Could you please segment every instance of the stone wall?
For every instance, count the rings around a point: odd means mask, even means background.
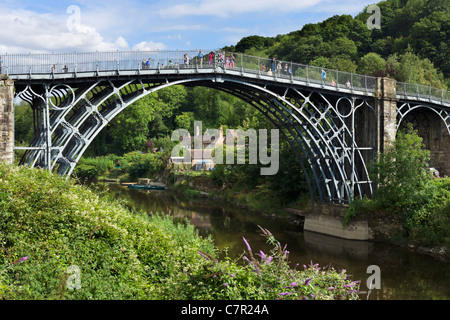
[[[14,89],[14,85],[13,81],[4,78],[0,78],[0,162],[4,162],[12,164],[14,160],[14,109],[13,105]]]
[[[388,78],[377,78],[377,90],[376,109],[378,121],[378,126],[377,130],[378,134],[378,152],[384,152],[395,140],[397,131],[396,130],[397,121],[396,116],[397,101],[396,94],[396,81]]]
[[[344,219],[345,213],[348,207],[341,205],[326,204],[310,203],[306,208],[302,210],[289,209],[285,210],[292,215],[293,219],[304,220],[303,231],[307,231],[343,239],[363,241],[373,240],[378,241],[389,241],[402,233],[402,223],[400,217],[391,213],[379,212],[366,216],[362,214],[357,217],[352,218],[350,222],[344,226]]]
[[[428,146],[430,150],[430,166],[436,168],[439,172],[441,176],[450,176],[450,135],[443,121],[440,118],[435,128],[432,128],[432,133],[428,142]]]

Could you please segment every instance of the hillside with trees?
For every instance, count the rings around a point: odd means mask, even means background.
[[[347,15],[336,15],[316,24],[306,24],[300,30],[274,37],[262,37],[254,35],[242,39],[234,46],[229,46],[227,50],[262,56],[275,57],[282,60],[375,76],[388,76],[400,81],[434,86],[447,89],[450,85],[450,50],[448,42],[450,35],[450,0],[389,0],[378,3],[381,15],[381,29],[369,29],[366,23],[371,14],[366,12],[366,8],[354,17]]]

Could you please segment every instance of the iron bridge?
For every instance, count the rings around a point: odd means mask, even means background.
[[[33,110],[34,126],[34,137],[30,147],[14,147],[25,151],[20,164],[46,168],[64,176],[70,176],[85,151],[101,130],[121,112],[137,100],[158,90],[174,85],[210,87],[232,94],[253,106],[268,118],[292,147],[306,176],[312,200],[324,203],[347,203],[356,197],[372,196],[375,186],[368,173],[368,165],[383,148],[380,127],[383,123],[379,101],[382,100],[383,92],[379,78],[229,52],[216,50],[204,52],[204,57],[200,59],[197,51],[105,52],[55,54],[25,54],[3,55],[3,70],[14,83],[15,97],[27,102]],[[434,88],[397,82],[394,89],[397,108],[396,129],[409,113],[418,108],[426,108],[437,114],[444,123],[450,135],[450,96],[448,91]]]

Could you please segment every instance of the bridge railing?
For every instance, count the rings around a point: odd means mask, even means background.
[[[199,50],[183,51],[120,51],[76,53],[6,54],[2,55],[3,61],[1,73],[9,75],[38,75],[85,72],[122,70],[127,71],[138,71],[150,69],[184,68],[207,69],[214,69],[218,67],[243,71],[260,76],[271,76],[275,78],[299,80],[309,84],[323,85],[328,88],[357,90],[370,93],[375,91],[377,86],[377,79],[374,77],[295,63],[288,61],[284,61],[219,50],[203,50],[203,59],[198,59]],[[428,86],[397,82],[397,94],[410,98],[423,99],[450,103],[450,93],[445,90]],[[186,65],[185,57],[189,58]]]
[[[309,83],[313,83],[336,87],[336,89],[342,88],[349,89],[356,89],[369,92],[375,92],[377,83],[376,77],[361,75],[325,68],[300,64],[292,62],[247,55],[239,53],[232,53],[224,52],[223,56],[235,59],[234,68],[242,68],[245,72],[268,76],[272,76],[276,77],[303,81]]]
[[[396,93],[406,98],[415,98],[419,100],[430,100],[439,102],[443,103],[444,102],[450,102],[450,92],[444,89],[421,85],[401,82],[397,82],[396,89]]]
[[[125,70],[133,70],[154,69],[172,66],[173,67],[184,66],[184,55],[188,55],[190,64],[192,64],[192,59],[198,55],[198,51],[113,51],[114,52],[66,53],[19,54],[6,54],[2,56],[3,60],[3,64],[2,73],[9,75],[40,74],[65,73],[102,71]],[[150,65],[145,64],[150,58]]]

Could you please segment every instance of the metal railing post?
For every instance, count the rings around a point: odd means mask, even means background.
[[[306,81],[308,85],[309,83],[309,66],[307,65],[305,66],[306,74]]]
[[[260,57],[258,57],[258,75],[260,76],[261,75],[261,71],[262,67],[260,63]]]

